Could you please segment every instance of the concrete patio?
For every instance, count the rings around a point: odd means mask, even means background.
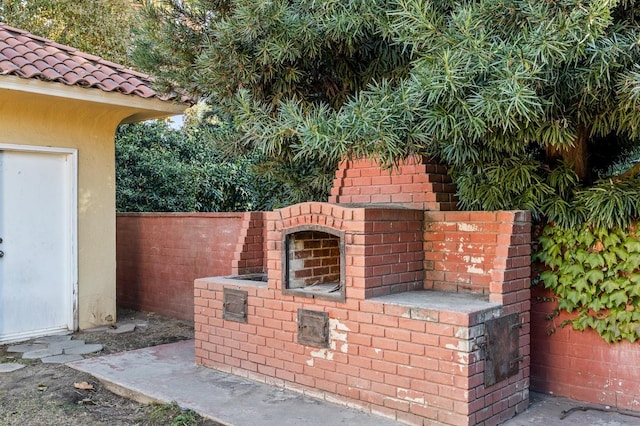
[[[143,403],[157,402],[162,403],[177,402],[181,407],[191,409],[206,417],[227,425],[248,426],[259,424],[263,426],[323,426],[329,423],[359,426],[372,425],[379,426],[403,424],[396,421],[335,404],[331,401],[314,399],[312,395],[303,395],[196,365],[194,361],[194,344],[192,340],[180,342],[72,362],[67,364],[71,368],[91,374],[114,392]],[[529,409],[503,424],[509,426],[542,425],[550,426],[555,425],[581,426],[585,425],[612,426],[640,424],[640,413],[616,413],[603,407],[589,406],[588,411],[580,402],[533,393]],[[561,419],[563,412],[567,416]]]

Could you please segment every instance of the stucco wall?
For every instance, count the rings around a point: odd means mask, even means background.
[[[78,222],[77,226],[78,248],[78,324],[80,329],[116,321],[115,271],[115,169],[114,139],[115,129],[122,119],[132,114],[130,108],[39,95],[4,89],[0,90],[0,143],[71,148],[78,149]]]

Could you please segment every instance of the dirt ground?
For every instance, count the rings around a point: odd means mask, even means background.
[[[22,360],[19,354],[6,352],[9,345],[0,345],[0,363],[17,362],[25,364],[25,368],[9,373],[0,373],[0,426],[47,425],[83,426],[88,425],[185,425],[219,426],[219,423],[203,419],[193,412],[181,409],[174,404],[160,405],[143,405],[116,395],[107,390],[94,377],[59,364],[44,364],[39,360]],[[132,333],[112,334],[105,331],[90,333],[75,333],[72,339],[81,339],[88,343],[101,343],[104,348],[101,352],[85,356],[99,356],[193,338],[193,323],[165,317],[156,314],[119,310],[118,323],[129,320],[147,321],[147,327],[138,327]],[[94,386],[92,390],[77,389],[74,384],[84,382]]]

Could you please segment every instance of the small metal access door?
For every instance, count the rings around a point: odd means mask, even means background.
[[[485,322],[485,359],[484,382],[486,388],[518,373],[519,369],[519,363],[522,359],[519,355],[519,338],[521,325],[519,313],[513,314],[490,320]]]

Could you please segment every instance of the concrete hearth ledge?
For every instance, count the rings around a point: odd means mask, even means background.
[[[179,342],[73,362],[66,364],[71,368],[88,373],[100,380],[107,388],[116,393],[143,403],[157,402],[168,403],[175,401],[183,408],[191,409],[203,416],[227,425],[240,426],[325,426],[329,423],[353,426],[388,426],[401,424],[388,419],[277,388],[200,366],[194,364],[195,353],[193,340]]]

